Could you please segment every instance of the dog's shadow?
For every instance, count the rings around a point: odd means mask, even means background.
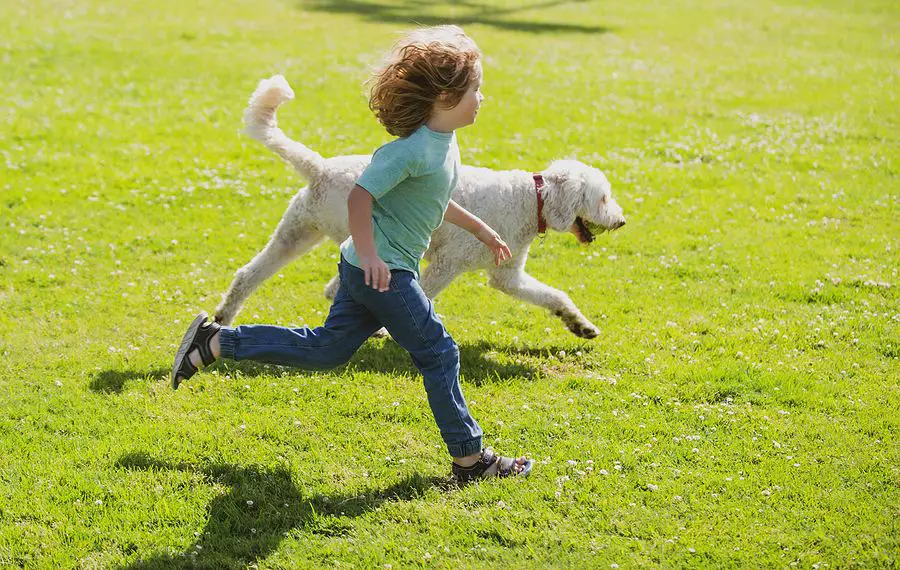
[[[469,383],[479,386],[516,380],[530,380],[540,376],[541,368],[528,362],[534,357],[547,358],[571,347],[544,346],[501,345],[483,341],[472,343],[460,343],[460,373],[463,383]],[[357,371],[401,374],[415,376],[420,375],[406,351],[390,339],[367,341],[344,367]],[[157,367],[146,371],[130,370],[106,370],[95,375],[88,386],[92,391],[106,394],[123,393],[126,383],[139,379],[149,382],[167,379],[170,372],[168,368]],[[276,374],[282,370],[294,374],[311,376],[319,373],[300,369],[247,361],[221,360],[211,366],[210,370],[231,373],[235,371],[246,377],[253,377]],[[577,349],[588,353],[593,349],[586,345]]]
[[[425,2],[409,0],[388,3],[370,0],[300,0],[299,7],[304,10],[342,14],[353,14],[370,21],[409,25],[413,23],[421,25],[438,25],[447,23],[447,17],[428,12],[427,8],[445,4],[454,7],[453,23],[459,25],[477,24],[505,30],[535,33],[577,33],[600,34],[612,31],[609,27],[569,23],[560,23],[507,19],[517,12],[541,10],[550,10],[562,4],[585,3],[591,0],[551,0],[502,8],[469,1],[459,0],[452,2]]]
[[[450,479],[413,474],[386,488],[369,490],[351,495],[305,495],[294,483],[287,469],[212,463],[207,465],[171,464],[139,452],[127,454],[117,461],[116,466],[129,471],[189,471],[201,474],[211,482],[229,487],[229,491],[213,500],[209,505],[206,526],[193,543],[181,554],[160,553],[148,559],[140,559],[124,568],[132,569],[211,568],[243,568],[262,560],[277,549],[281,541],[295,529],[326,536],[344,536],[353,528],[347,519],[356,517],[377,508],[386,501],[408,501],[422,496],[432,488],[447,490],[454,487]]]

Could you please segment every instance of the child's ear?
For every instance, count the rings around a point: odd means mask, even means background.
[[[451,103],[451,96],[450,92],[446,91],[442,91],[438,96],[435,103],[436,106],[439,106],[444,109],[448,109],[454,107]]]

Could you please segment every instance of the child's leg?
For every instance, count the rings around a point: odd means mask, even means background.
[[[382,326],[364,305],[357,302],[341,288],[336,296],[324,325],[313,329],[306,327],[292,329],[273,325],[244,325],[234,328],[222,327],[219,336],[222,357],[238,360],[248,360],[320,370],[330,369],[346,363],[364,341]]]
[[[362,271],[355,278],[342,279],[342,288],[347,287],[349,293],[371,310],[377,320],[383,324],[399,344],[410,353],[415,364],[422,374],[430,406],[448,450],[453,457],[462,458],[480,453],[482,448],[482,430],[469,412],[458,381],[459,365],[459,352],[457,346],[434,313],[433,304],[425,295],[412,273],[403,271],[392,271],[390,291],[382,293],[365,286],[361,279]]]

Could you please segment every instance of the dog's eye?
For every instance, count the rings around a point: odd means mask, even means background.
[[[606,204],[608,197],[607,195],[602,195],[600,199],[600,203],[602,204]]]

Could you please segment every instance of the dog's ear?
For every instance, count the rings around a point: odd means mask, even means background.
[[[566,232],[575,220],[577,207],[584,200],[584,180],[580,175],[564,168],[551,168],[545,174],[545,179],[548,183],[545,189],[545,201],[544,216],[549,226],[558,231]]]

